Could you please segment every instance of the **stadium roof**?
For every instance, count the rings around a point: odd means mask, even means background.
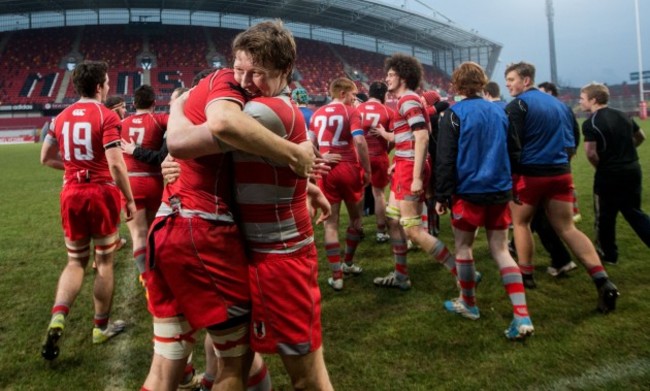
[[[70,10],[87,9],[94,10],[107,9],[135,10],[139,9],[180,10],[217,12],[221,14],[242,14],[257,18],[275,17],[290,21],[340,30],[368,36],[387,41],[418,47],[435,52],[439,51],[450,52],[454,65],[464,60],[471,59],[484,65],[489,75],[493,72],[502,45],[455,25],[452,21],[435,12],[429,17],[385,2],[362,0],[202,0],[194,1],[172,0],[51,0],[47,1],[25,0],[0,0],[0,14],[26,14],[45,11],[63,13]],[[474,58],[480,49],[488,53],[481,59]]]

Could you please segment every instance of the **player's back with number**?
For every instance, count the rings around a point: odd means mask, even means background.
[[[152,113],[148,112],[135,114],[128,117],[123,120],[121,133],[122,139],[129,141],[133,140],[139,147],[154,151],[160,150],[162,146],[168,121],[169,114],[163,113]],[[150,172],[160,173],[160,166],[147,163],[136,159],[131,155],[125,153],[123,157],[127,166],[129,173],[140,172],[146,173]]]
[[[52,124],[49,134],[57,140],[60,154],[64,164],[66,181],[72,179],[79,179],[80,174],[84,176],[91,182],[112,182],[105,154],[105,146],[119,142],[120,119],[116,113],[108,109],[97,101],[82,98],[81,100],[67,108],[56,117]]]
[[[311,119],[310,130],[316,134],[318,141],[319,149],[322,154],[329,153],[341,154],[341,162],[358,162],[354,144],[352,141],[351,129],[352,123],[357,123],[355,129],[359,127],[358,123],[358,118],[353,115],[354,110],[352,107],[339,102],[333,102],[322,107],[315,112]]]
[[[369,155],[374,156],[383,155],[388,152],[388,141],[381,137],[375,136],[369,133],[372,128],[376,128],[381,124],[386,130],[390,130],[390,124],[393,114],[392,110],[379,102],[375,101],[369,101],[360,104],[356,109],[360,116],[361,124],[368,147]]]

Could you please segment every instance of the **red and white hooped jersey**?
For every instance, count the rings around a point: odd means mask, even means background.
[[[336,153],[341,155],[341,162],[358,162],[358,159],[352,138],[352,131],[361,129],[361,121],[359,115],[353,107],[344,104],[340,102],[332,102],[320,108],[312,115],[309,128],[316,136],[321,154],[329,153]]]
[[[129,116],[122,121],[121,138],[128,141],[132,140],[141,147],[152,150],[159,150],[162,146],[166,131],[169,114],[163,113],[152,113],[148,112]],[[137,160],[131,154],[123,154],[124,158],[129,174],[160,174],[160,166],[150,164]]]
[[[252,154],[240,151],[233,151],[233,157],[235,164],[235,195],[246,240],[252,251],[262,253],[292,253],[313,242],[313,229],[307,206],[307,179],[298,176],[289,167]],[[308,140],[304,119],[298,107],[291,102],[288,92],[274,97],[258,97],[247,103],[244,110],[264,126],[278,135],[292,142],[299,144]]]
[[[418,95],[414,92],[409,90],[399,98],[397,105],[397,110],[394,117],[392,128],[394,133],[395,151],[395,160],[414,160],[415,153],[414,149],[415,143],[415,138],[413,134],[413,126],[420,124],[426,124],[424,128],[417,131],[430,131],[430,120],[425,108],[422,104]]]

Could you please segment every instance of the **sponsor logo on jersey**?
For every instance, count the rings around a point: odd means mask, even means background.
[[[85,116],[85,109],[74,109],[72,113],[73,116]]]
[[[142,124],[143,121],[142,118],[134,118],[132,122],[136,124]]]

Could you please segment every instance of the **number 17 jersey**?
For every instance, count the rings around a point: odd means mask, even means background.
[[[388,152],[388,141],[382,137],[373,135],[369,133],[371,129],[382,125],[386,131],[390,131],[390,123],[394,115],[392,109],[377,101],[369,101],[360,104],[356,109],[359,114],[365,139],[367,143],[369,156],[385,156]]]

